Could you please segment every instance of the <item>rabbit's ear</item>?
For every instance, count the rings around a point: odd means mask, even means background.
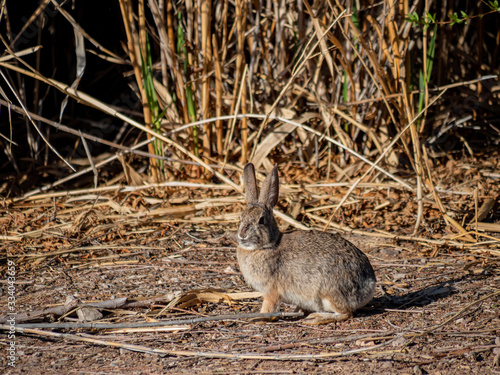
[[[261,191],[259,202],[265,204],[267,207],[272,208],[277,204],[279,195],[279,185],[278,168],[276,164],[273,169],[269,175],[268,175],[263,183]]]
[[[254,165],[250,163],[245,165],[243,172],[243,179],[245,187],[245,192],[247,204],[254,203],[258,201],[259,195],[257,187],[256,179],[255,174]]]

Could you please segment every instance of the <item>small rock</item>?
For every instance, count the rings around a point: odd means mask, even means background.
[[[81,321],[85,322],[89,322],[101,319],[104,318],[102,314],[98,309],[90,307],[83,307],[77,310],[77,315],[80,320]]]

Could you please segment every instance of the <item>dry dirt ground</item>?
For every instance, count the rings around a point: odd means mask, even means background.
[[[426,199],[422,230],[411,238],[416,209],[413,197],[399,188],[378,186],[359,188],[334,222],[359,230],[344,235],[367,254],[374,267],[378,280],[375,299],[348,321],[320,326],[306,326],[300,317],[286,317],[262,324],[249,320],[244,314],[259,312],[260,300],[245,283],[239,271],[235,255],[235,246],[223,233],[236,230],[238,214],[243,208],[243,196],[234,192],[176,188],[146,192],[92,193],[18,202],[0,207],[0,319],[2,323],[0,373],[17,374],[326,374],[500,374],[500,279],[499,234],[494,232],[473,233],[470,242],[464,241],[443,220],[436,205]],[[456,193],[442,194],[446,208],[462,223],[467,223],[475,211],[473,192],[480,181],[479,202],[499,194],[498,179],[487,180],[480,168],[496,169],[491,164],[474,169],[469,162],[448,166],[441,171],[440,190],[455,189]],[[304,198],[298,219],[321,228],[316,207],[332,208],[348,189],[307,192],[307,186],[301,188]],[[93,323],[112,325],[113,329],[96,329],[83,325],[80,318],[91,320],[89,312],[101,313]],[[279,210],[293,213],[293,201],[286,198],[292,189],[288,187],[283,189]],[[134,323],[150,323],[163,322],[140,331],[131,329]],[[377,235],[381,230],[407,237],[387,238]],[[10,312],[16,313],[14,324],[3,319]],[[22,324],[36,324],[24,332],[9,330],[29,327]],[[295,307],[284,305],[281,310],[292,313]],[[494,209],[493,222],[498,221],[498,209]],[[10,348],[16,352],[14,360],[9,358]],[[88,303],[102,303],[93,309]],[[42,329],[37,323],[51,324]],[[61,323],[73,324],[63,329]]]
[[[500,261],[487,255],[452,251],[429,258],[411,256],[419,252],[414,247],[350,236],[351,240],[367,253],[376,271],[379,282],[375,299],[350,321],[313,327],[302,324],[300,318],[283,318],[277,321],[260,324],[244,319],[228,319],[188,324],[185,329],[169,332],[153,331],[124,333],[86,329],[49,329],[118,344],[114,347],[74,339],[15,333],[16,360],[14,369],[9,366],[5,354],[11,340],[2,334],[2,372],[14,374],[56,373],[60,374],[159,373],[202,374],[332,373],[441,374],[500,374]],[[230,291],[250,291],[239,274],[233,245],[228,241],[208,242],[212,236],[183,229],[172,235],[163,251],[140,249],[123,264],[102,263],[77,267],[63,266],[56,258],[37,265],[37,259],[14,258],[16,263],[16,308],[18,312],[35,310],[61,304],[70,295],[84,302],[124,297],[135,299],[165,295],[165,302],[139,308],[104,309],[101,322],[143,322],[154,316],[163,320],[170,320],[258,312],[260,300],[256,297],[228,302],[223,296],[219,301],[205,302],[202,297],[190,299],[186,292],[199,289],[218,290],[221,296]],[[172,355],[160,355],[131,351],[119,346],[127,344],[170,351]],[[185,295],[186,305],[157,314],[173,295]],[[6,312],[7,288],[3,282],[1,299],[2,315]],[[282,310],[294,311],[289,305]],[[218,358],[220,353],[231,358]],[[253,354],[256,359],[244,359]]]

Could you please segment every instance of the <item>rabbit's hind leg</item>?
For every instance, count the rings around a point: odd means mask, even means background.
[[[351,310],[345,306],[340,306],[333,301],[332,298],[322,298],[322,304],[325,311],[315,312],[310,314],[304,319],[303,323],[312,325],[316,325],[327,324],[333,322],[341,322],[350,319],[353,315]]]

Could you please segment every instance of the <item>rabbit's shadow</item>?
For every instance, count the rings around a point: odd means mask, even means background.
[[[398,295],[389,295],[384,292],[384,296],[376,297],[366,306],[358,311],[357,314],[365,315],[366,316],[377,315],[387,310],[393,309],[398,310],[405,310],[414,307],[422,307],[433,303],[439,300],[447,297],[453,294],[457,293],[457,289],[453,285],[453,284],[462,280],[461,277],[457,279],[449,280],[440,283],[427,286],[421,289]]]

